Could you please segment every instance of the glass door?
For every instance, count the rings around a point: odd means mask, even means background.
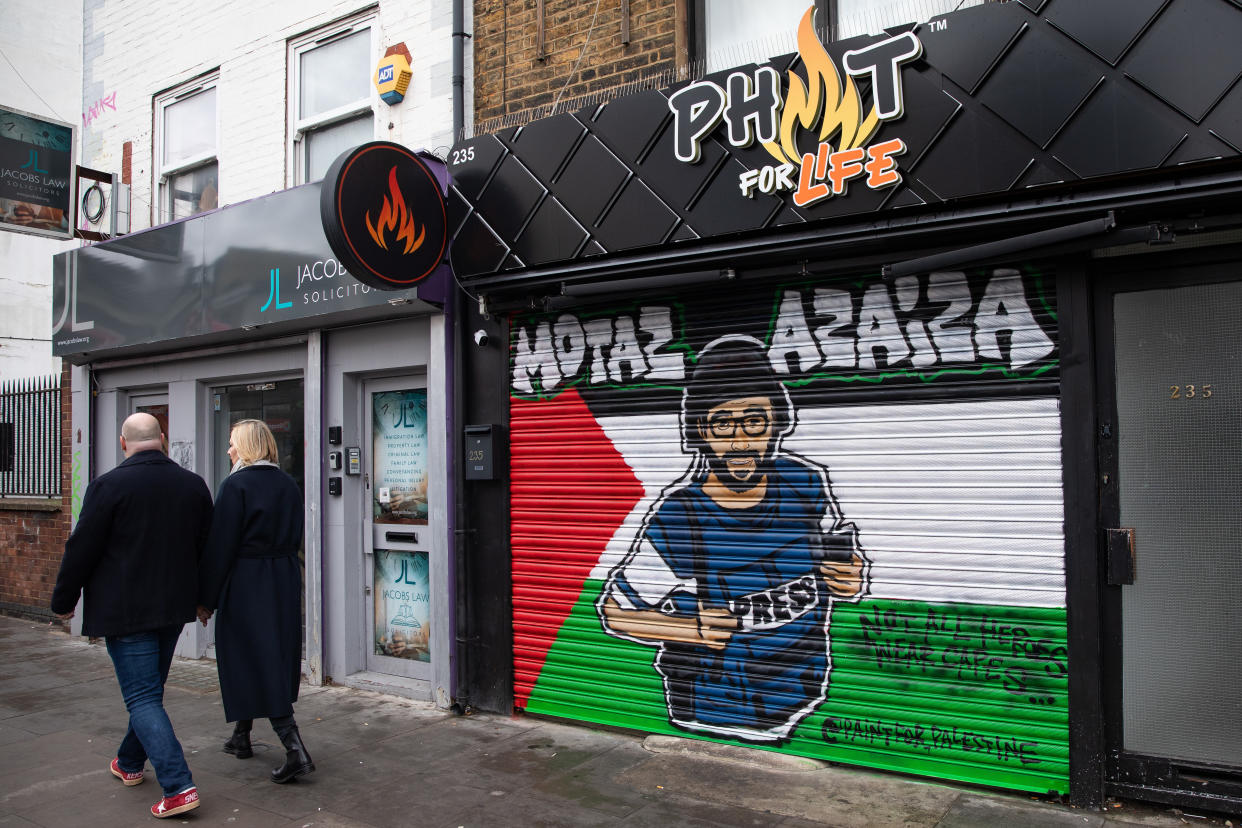
[[[1186,282],[1236,274],[1236,269],[1204,267],[1145,279],[1129,272],[1100,298],[1107,315],[1101,321],[1112,330],[1112,366],[1105,365],[1101,387],[1101,514],[1104,521],[1109,637],[1120,645],[1110,652],[1104,675],[1115,677],[1109,726],[1114,782],[1237,796],[1242,792],[1242,709],[1237,700],[1242,681],[1242,616],[1239,612],[1242,576],[1242,462],[1242,333],[1237,312],[1242,306],[1242,281]]]
[[[279,380],[253,381],[211,387],[209,391],[211,432],[210,483],[213,497],[232,469],[227,453],[232,426],[242,419],[258,419],[267,424],[276,440],[280,467],[294,479],[304,494],[304,381],[300,378]],[[211,648],[207,653],[214,657],[214,617],[209,623],[207,633]],[[303,657],[306,649],[305,610],[305,593],[303,589],[302,603]],[[299,551],[299,560],[305,570],[305,544]]]
[[[286,380],[257,381],[212,387],[210,391],[212,440],[211,482],[213,494],[231,470],[227,452],[229,437],[233,424],[243,419],[258,419],[266,423],[272,431],[277,443],[281,468],[293,478],[304,492],[304,381],[300,378]]]
[[[168,455],[169,451],[168,437],[169,433],[169,405],[167,392],[153,393],[132,394],[129,398],[130,404],[129,414],[142,413],[152,414],[159,423],[164,437],[163,451]],[[188,458],[188,462],[182,462],[181,458],[174,457],[184,468],[192,468],[192,458]]]
[[[430,680],[433,652],[431,628],[435,598],[431,587],[433,570],[442,565],[432,548],[428,504],[428,401],[424,379],[406,377],[368,381],[365,391],[368,432],[363,460],[365,495],[368,499],[365,553],[370,641],[367,662],[368,670],[411,678]]]

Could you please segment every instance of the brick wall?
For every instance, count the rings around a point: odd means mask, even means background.
[[[538,118],[558,98],[563,104],[584,96],[603,94],[647,80],[662,78],[661,86],[670,81],[676,68],[685,66],[686,0],[629,0],[629,43],[623,43],[623,0],[600,0],[598,4],[579,0],[543,0],[543,54],[539,42],[539,3],[535,1],[476,0],[474,7],[474,46],[475,122],[486,132],[487,122],[509,115],[518,123],[523,112]]]
[[[70,367],[65,362],[61,376],[61,498],[57,502],[0,500],[0,613],[38,619],[53,619],[49,603],[71,522],[72,486],[69,453],[71,429]]]

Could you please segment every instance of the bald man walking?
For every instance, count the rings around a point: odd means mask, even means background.
[[[149,810],[159,819],[198,808],[199,797],[182,750],[163,705],[163,692],[177,640],[185,623],[195,619],[198,563],[210,524],[212,502],[207,484],[197,475],[180,467],[163,453],[164,437],[156,418],[140,412],[124,420],[119,441],[126,460],[88,485],[76,526],[68,540],[50,605],[55,614],[71,619],[80,595],[84,592],[82,635],[104,638],[129,715],[129,728],[109,769],[126,787],[141,784],[146,760],[150,760],[165,796]]]

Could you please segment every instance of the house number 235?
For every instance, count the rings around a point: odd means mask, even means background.
[[[1209,384],[1198,385],[1192,384],[1170,386],[1169,399],[1175,400],[1186,399],[1204,399],[1212,397],[1214,392],[1213,385]]]

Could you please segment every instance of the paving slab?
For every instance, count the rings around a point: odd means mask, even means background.
[[[1099,828],[1106,823],[1103,815],[1048,806],[1019,804],[1010,799],[965,795],[957,800],[939,823],[937,828],[993,828],[1002,824],[1006,828]]]

